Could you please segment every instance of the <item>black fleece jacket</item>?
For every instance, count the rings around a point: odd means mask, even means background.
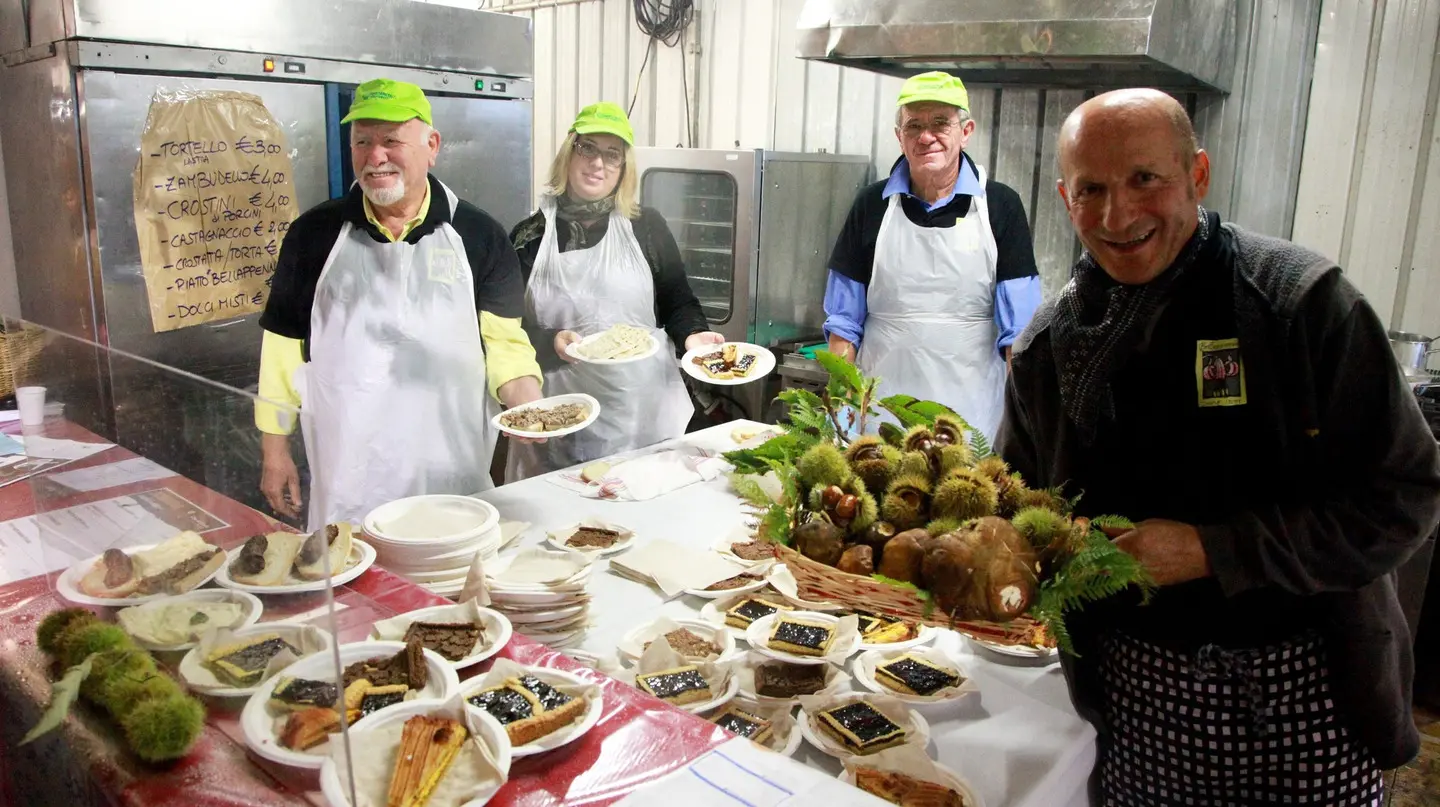
[[[1440,452],[1390,352],[1384,327],[1363,297],[1328,259],[1284,241],[1252,234],[1230,224],[1215,228],[1203,256],[1177,285],[1142,347],[1125,359],[1112,382],[1117,418],[1101,426],[1094,445],[1083,447],[1061,407],[1051,329],[1054,302],[1044,304],[1016,345],[997,451],[1034,486],[1066,485],[1086,515],[1112,511],[1136,520],[1154,517],[1190,522],[1198,527],[1214,575],[1163,590],[1148,607],[1126,600],[1093,605],[1068,622],[1079,656],[1063,660],[1074,704],[1105,741],[1099,662],[1101,638],[1115,629],[1189,653],[1207,642],[1234,648],[1255,646],[1312,631],[1325,638],[1332,690],[1353,734],[1385,769],[1407,762],[1419,748],[1409,706],[1413,667],[1410,636],[1395,594],[1395,571],[1434,529],[1440,517]],[[1201,406],[1202,365],[1215,341],[1237,339],[1246,397],[1240,405]]]

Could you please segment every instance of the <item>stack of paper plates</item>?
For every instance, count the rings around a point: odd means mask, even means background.
[[[498,511],[486,501],[470,497],[451,495],[424,495],[399,500],[380,506],[365,517],[364,528],[368,539],[374,546],[382,566],[441,596],[453,596],[460,593],[473,560],[477,554],[486,559],[494,556],[502,544]]]
[[[501,558],[486,566],[486,582],[491,602],[490,607],[506,615],[512,623],[515,632],[554,648],[564,648],[579,643],[589,626],[589,596],[586,590],[592,567],[588,559],[573,551],[551,551],[532,547],[511,557]]]

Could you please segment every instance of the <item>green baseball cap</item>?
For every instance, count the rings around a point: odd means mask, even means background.
[[[935,102],[947,104],[968,111],[968,92],[960,79],[941,71],[933,71],[915,75],[906,80],[901,89],[897,102],[897,106],[923,102]]]
[[[569,130],[578,134],[610,134],[620,137],[627,145],[634,146],[633,129],[623,108],[613,102],[600,102],[583,107]]]
[[[348,114],[342,119],[341,123],[348,123],[355,120],[377,120],[400,123],[417,117],[428,125],[433,125],[431,106],[420,87],[414,84],[386,79],[373,79],[362,84],[357,88]]]

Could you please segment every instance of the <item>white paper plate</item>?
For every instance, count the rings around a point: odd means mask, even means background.
[[[719,345],[707,344],[687,352],[681,359],[681,368],[688,375],[704,383],[720,386],[728,386],[748,384],[764,377],[772,372],[777,364],[772,350],[754,344],[739,342],[727,342]],[[749,374],[741,378],[725,379],[713,379],[692,361],[698,356],[711,354],[720,350],[726,345],[735,345],[743,353],[750,353],[756,356],[755,366]]]
[[[764,656],[791,663],[812,665],[828,663],[829,658],[842,655],[846,658],[855,652],[858,641],[852,641],[848,648],[841,644],[833,644],[825,656],[814,657],[795,654],[770,648],[768,644],[768,638],[775,621],[777,614],[771,614],[752,622],[745,632],[747,641],[753,650]],[[784,615],[809,621],[824,623],[833,626],[838,624],[839,618],[833,615],[816,612],[794,611],[784,613]]]
[[[812,746],[824,753],[837,759],[864,759],[866,755],[855,755],[845,750],[835,741],[829,740],[827,735],[823,736],[811,723],[810,715],[802,708],[797,717],[797,722],[804,737]],[[907,737],[904,745],[913,745],[924,750],[928,744],[930,735],[929,724],[921,714],[914,709],[906,709],[915,729]],[[864,700],[864,697],[857,697],[849,700]]]
[[[734,633],[731,629],[705,621],[690,619],[672,619],[680,628],[685,628],[702,637],[719,644],[718,658],[725,659],[736,652]],[[630,662],[638,662],[646,642],[655,640],[659,636],[658,619],[638,626],[627,632],[617,645],[616,649],[621,658]]]
[[[684,593],[704,599],[717,600],[737,595],[742,595],[754,592],[766,587],[768,583],[768,571],[760,579],[739,587],[728,589],[711,591],[703,589],[685,589]],[[736,574],[747,573],[753,573],[753,569],[740,570]]]
[[[309,769],[320,769],[329,751],[329,739],[306,751],[295,751],[284,747],[278,742],[277,725],[282,725],[278,717],[271,713],[268,702],[277,681],[284,677],[293,677],[324,681],[337,681],[334,653],[313,654],[297,661],[263,683],[248,700],[240,716],[241,727],[248,747],[262,758],[284,765]],[[428,649],[423,651],[428,670],[427,686],[420,691],[417,700],[431,698],[443,701],[458,689],[458,676],[446,660]],[[342,645],[338,648],[341,668],[362,660],[392,656],[405,648],[402,642],[358,642]],[[371,714],[377,715],[389,710],[401,708],[402,703]]]
[[[1059,648],[1043,648],[1030,645],[1014,644],[1005,644],[982,639],[966,634],[962,634],[966,640],[996,654],[1025,659],[1041,659],[1058,661],[1059,655]]]
[[[619,359],[597,359],[584,356],[579,352],[578,347],[592,344],[603,336],[610,329],[607,329],[582,338],[577,342],[570,343],[566,348],[566,354],[579,361],[585,363],[601,365],[614,365],[630,363],[647,359],[655,355],[660,347],[661,340],[657,339],[652,329],[650,336],[650,347],[642,353]]]
[[[578,523],[569,525],[553,531],[548,531],[544,542],[558,550],[577,551],[590,558],[606,557],[628,550],[634,545],[635,537],[634,531],[617,525],[610,525],[625,535],[608,548],[569,546],[565,543],[582,525]]]
[[[985,803],[973,786],[966,780],[946,766],[936,763],[937,771],[944,784],[960,793],[966,807],[985,807]],[[844,768],[838,778],[842,781],[853,786],[855,782],[854,774],[850,769]],[[864,757],[855,757],[856,764],[864,766]]]
[[[581,616],[587,613],[589,604],[587,601],[576,605],[551,610],[527,612],[523,611],[510,612],[509,617],[513,623],[521,626],[542,623],[561,623]]]
[[[103,555],[103,552],[73,565],[55,579],[55,590],[66,600],[75,604],[121,607],[151,602],[172,595],[163,593],[122,598],[109,598],[97,597],[85,594],[79,590],[79,582]],[[228,566],[229,555],[222,548],[221,552],[224,558],[220,567],[198,583],[195,588],[202,587]],[[127,547],[117,547],[129,555],[157,547],[159,543],[152,543]]]
[[[876,650],[881,651],[900,650],[930,644],[939,634],[940,629],[922,623],[918,625],[919,629],[917,636],[911,639],[899,642],[889,643],[868,643],[863,640],[863,636],[858,646],[858,650],[865,651]]]
[[[678,707],[693,714],[700,714],[711,711],[724,705],[733,699],[738,694],[739,682],[737,677],[732,672],[728,677],[724,691],[711,700],[686,704]]]
[[[760,744],[765,748],[788,757],[792,757],[798,749],[804,737],[799,728],[798,722],[793,707],[785,711],[793,723],[784,746],[780,748],[775,748],[768,743]],[[732,702],[739,709],[753,713],[775,709],[780,704],[773,702],[767,703],[748,698],[742,690]]]
[[[539,754],[566,745],[588,732],[598,721],[603,713],[603,697],[598,693],[588,699],[586,710],[579,720],[557,731],[521,746],[512,746],[512,757],[522,757]],[[594,683],[575,674],[561,670],[546,667],[526,666],[526,672],[551,685],[566,685],[587,686]],[[482,676],[476,676],[466,682],[460,692],[465,699],[481,689]],[[467,707],[470,711],[488,715],[485,710],[467,702]]]
[[[432,494],[403,498],[377,507],[364,517],[364,532],[379,546],[392,547],[404,554],[413,551],[422,557],[488,543],[498,547],[500,539],[498,510],[488,502],[468,496]],[[423,534],[403,535],[391,531],[405,526],[401,520],[427,510],[432,522]]]
[[[239,639],[271,633],[279,634],[284,639],[293,637],[310,626],[301,623],[277,621],[269,623],[259,624],[232,632],[233,638]],[[237,688],[228,687],[202,690],[192,689],[198,695],[221,698],[250,697],[270,679],[265,679],[251,687]],[[178,671],[182,680],[188,683],[203,665],[199,646],[194,646],[181,660]],[[322,653],[328,657],[329,651],[334,642],[332,634],[328,631],[317,627],[318,637],[322,645],[320,649],[311,654]]]
[[[352,746],[358,740],[363,740],[364,733],[421,714],[428,714],[445,706],[445,699],[424,699],[404,702],[367,716],[356,723],[350,739]],[[508,777],[513,755],[507,732],[492,716],[485,714],[477,716],[478,738],[486,745],[503,777]],[[348,777],[343,777],[334,759],[327,756],[320,767],[320,781],[322,793],[331,807],[350,807]],[[460,807],[482,807],[503,787],[503,783],[481,792],[479,797],[463,803]]]
[[[502,592],[491,589],[489,592],[494,606],[503,610],[507,609],[512,606],[519,608],[532,608],[538,606],[558,606],[574,602],[586,596],[583,589],[579,591],[533,592]]]
[[[527,634],[522,631],[521,633],[530,639],[553,649],[557,649],[566,647],[582,638],[588,631],[588,625],[578,629],[556,633],[533,633]]]
[[[597,418],[601,408],[599,402],[590,395],[582,393],[572,393],[545,398],[516,407],[509,411],[533,408],[546,408],[568,403],[585,403],[590,409],[590,415],[580,423],[558,430],[542,432],[528,432],[515,429],[502,425],[501,418],[504,413],[497,414],[492,419],[492,425],[503,433],[515,436],[533,438],[552,438],[561,437],[584,429],[591,425]]]
[[[243,611],[241,619],[237,624],[228,627],[239,629],[255,624],[263,613],[263,605],[259,599],[249,593],[225,589],[196,589],[188,593],[152,600],[144,605],[151,607],[190,602],[219,603],[233,603],[239,605]],[[189,650],[197,646],[199,641],[190,641],[174,645],[162,645],[152,644],[132,634],[137,644],[149,650],[157,652],[175,652]]]
[[[359,538],[353,538],[346,569],[336,574],[328,581],[323,579],[319,580],[298,582],[273,586],[263,586],[239,583],[231,578],[228,571],[229,560],[222,566],[215,578],[217,584],[226,588],[258,594],[273,595],[321,591],[332,585],[337,587],[356,579],[372,565],[377,557],[374,547]]]
[[[457,661],[452,662],[446,661],[456,670],[464,669],[492,657],[507,645],[513,634],[513,628],[510,621],[505,614],[490,608],[478,607],[481,614],[498,622],[500,626],[499,632],[492,636],[486,631],[486,641],[469,655]],[[425,621],[430,615],[455,608],[454,604],[419,609],[401,614],[396,617],[409,617],[411,622]]]
[[[854,679],[871,691],[891,697],[904,703],[922,705],[957,700],[979,692],[978,686],[958,661],[937,648],[926,647],[907,650],[881,651],[872,649],[857,656],[852,666],[852,672]],[[937,664],[957,670],[964,680],[957,687],[949,687],[929,696],[912,695],[891,689],[878,681],[875,675],[875,666],[907,654],[912,654]]]
[[[836,695],[852,691],[851,677],[842,666],[825,665],[825,674],[830,680],[826,687],[815,694]],[[781,698],[761,695],[751,689],[747,689],[744,680],[742,679],[739,697],[753,702],[767,708],[783,705],[798,706],[800,696]],[[743,654],[737,665],[737,669],[746,668],[745,675],[753,685],[753,668],[763,663],[775,661],[752,650]],[[741,677],[741,673],[737,672],[737,677]]]

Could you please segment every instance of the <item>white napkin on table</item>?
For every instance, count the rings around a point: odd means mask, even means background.
[[[579,469],[545,477],[550,483],[575,492],[584,497],[620,501],[645,501],[687,486],[716,478],[730,466],[717,454],[690,445],[673,448],[621,461],[613,465],[603,478],[594,482],[587,482],[581,479]]]

